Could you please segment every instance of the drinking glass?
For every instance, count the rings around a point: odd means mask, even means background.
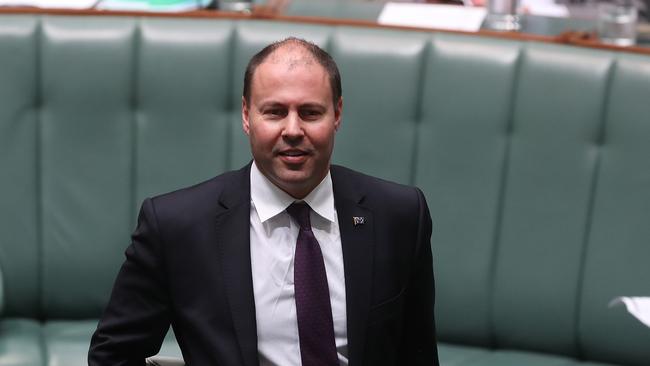
[[[487,0],[487,13],[485,23],[485,27],[489,29],[495,30],[508,31],[519,30],[521,26],[519,17],[517,13],[518,7],[518,0]]]
[[[612,2],[602,2],[598,4],[598,32],[600,40],[604,43],[622,46],[630,46],[635,44],[636,40],[637,10],[633,0],[620,0]]]

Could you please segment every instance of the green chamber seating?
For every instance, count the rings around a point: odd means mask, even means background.
[[[489,366],[650,365],[650,331],[620,308],[607,308],[614,296],[650,296],[650,57],[530,42],[521,42],[474,36],[247,20],[22,15],[0,14],[0,263],[3,279],[3,311],[0,323],[0,365],[84,365],[89,339],[108,297],[135,222],[136,211],[143,198],[194,183],[249,162],[249,148],[240,126],[240,97],[243,71],[249,57],[264,44],[293,34],[314,41],[332,52],[342,71],[345,103],[343,127],[338,136],[334,161],[371,174],[421,187],[427,196],[434,223],[433,246],[437,286],[437,319],[442,366]],[[165,356],[181,355],[170,334],[161,351]]]

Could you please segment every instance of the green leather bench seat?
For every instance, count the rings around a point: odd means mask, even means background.
[[[491,351],[479,347],[461,346],[443,343],[438,346],[440,360],[441,364],[447,366],[493,366],[497,365],[502,366],[612,366],[611,364],[575,361],[569,358],[537,353],[507,350],[501,350]]]
[[[196,19],[114,16],[72,16],[0,14],[0,266],[3,276],[3,311],[0,323],[0,365],[84,365],[90,336],[107,300],[143,198],[189,185],[250,161],[249,145],[240,127],[241,82],[247,59],[265,44],[292,35],[312,40],[334,54],[343,75],[344,111],[342,128],[337,137],[334,161],[377,176],[422,187],[427,197],[434,224],[433,245],[437,300],[436,315],[442,365],[521,366],[590,365],[648,366],[650,362],[650,331],[619,307],[608,308],[609,301],[616,296],[650,296],[650,170],[647,161],[650,151],[650,58],[646,56],[466,35],[279,22],[268,20]],[[171,332],[161,353],[180,356]]]
[[[45,324],[42,329],[43,345],[47,365],[87,365],[87,354],[89,345],[89,341],[97,325],[97,319],[92,320],[74,321],[52,321]],[[158,355],[162,356],[182,358],[182,355],[174,337],[173,332],[170,331],[165,339]]]
[[[21,319],[13,318],[0,320],[0,365],[4,366],[25,365],[46,365],[41,340],[41,325],[37,321],[30,319]]]

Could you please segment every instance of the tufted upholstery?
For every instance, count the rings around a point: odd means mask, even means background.
[[[247,163],[251,155],[240,125],[240,100],[243,71],[249,57],[267,43],[293,34],[314,41],[331,52],[341,67],[345,102],[343,127],[337,138],[334,161],[371,174],[423,188],[434,220],[433,246],[437,286],[437,319],[442,365],[528,366],[575,365],[650,365],[650,331],[620,309],[607,309],[608,301],[619,295],[650,295],[650,169],[646,169],[650,148],[650,57],[475,36],[245,20],[69,16],[0,15],[0,264],[4,281],[4,310],[0,324],[0,365],[84,365],[90,335],[106,302],[135,221],[136,209],[145,197],[185,186]],[[162,353],[180,355],[170,334]]]

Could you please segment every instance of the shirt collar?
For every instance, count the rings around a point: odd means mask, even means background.
[[[254,161],[252,162],[250,177],[251,189],[251,200],[256,209],[259,218],[262,223],[284,211],[290,205],[297,200],[276,186],[265,176],[261,172]],[[318,215],[331,222],[335,222],[335,215],[333,187],[329,170],[327,176],[303,199],[311,208]]]

